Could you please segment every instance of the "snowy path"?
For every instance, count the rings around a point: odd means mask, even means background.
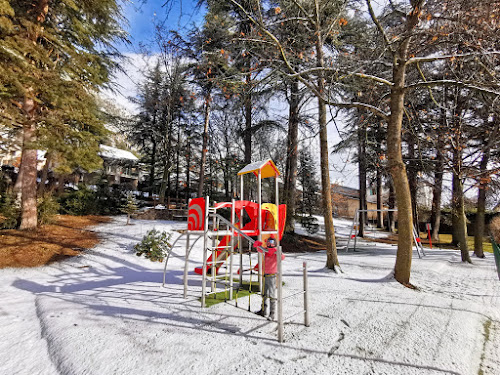
[[[337,275],[324,269],[325,253],[289,254],[284,263],[285,296],[302,288],[302,261],[308,262],[312,317],[310,328],[302,326],[300,314],[285,326],[285,344],[276,342],[276,325],[248,312],[248,298],[240,298],[238,308],[228,303],[201,310],[199,300],[201,281],[191,272],[188,300],[182,298],[182,259],[174,258],[169,261],[168,284],[166,288],[161,287],[163,265],[138,258],[130,251],[148,229],[174,229],[183,227],[183,223],[134,221],[136,225],[126,226],[120,217],[116,222],[97,227],[105,241],[83,257],[39,269],[0,270],[0,330],[1,374],[228,374],[232,373],[323,374],[477,374],[480,369],[486,374],[500,374],[500,282],[497,278],[492,255],[484,260],[475,259],[473,265],[462,264],[457,251],[429,250],[426,258],[413,260],[412,282],[420,287],[420,291],[410,290],[387,278],[394,264],[395,248],[385,244],[363,243],[360,252],[339,254],[344,273]],[[302,309],[302,296],[286,299],[284,316],[288,316]],[[201,246],[191,259],[190,272],[201,263]],[[260,300],[253,295],[250,308],[257,311]]]

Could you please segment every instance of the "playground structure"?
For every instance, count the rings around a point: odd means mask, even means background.
[[[351,228],[347,244],[345,250],[347,252],[349,252],[349,246],[352,238],[354,241],[354,246],[352,250],[354,251],[356,250],[357,240],[358,235],[359,231],[359,219],[360,213],[363,214],[370,212],[397,212],[397,209],[370,209],[364,210],[358,209],[355,214]],[[422,258],[422,256],[426,256],[425,251],[422,244],[419,233],[416,227],[413,227],[413,238],[416,250],[419,258]],[[355,233],[356,229],[358,233]]]
[[[233,300],[233,293],[238,292],[244,284],[244,274],[249,273],[250,277],[249,292],[252,293],[252,275],[257,270],[259,291],[261,295],[264,289],[264,277],[263,268],[264,254],[268,250],[264,247],[259,247],[259,252],[251,250],[256,241],[264,242],[272,235],[276,240],[277,252],[277,310],[278,338],[279,342],[283,342],[283,325],[285,320],[298,314],[283,319],[282,263],[281,259],[282,251],[280,243],[284,231],[286,215],[286,204],[279,205],[279,193],[278,178],[280,173],[271,159],[250,164],[239,171],[240,181],[240,200],[233,200],[229,202],[215,202],[211,207],[209,197],[190,199],[188,206],[188,222],[187,231],[174,242],[172,249],[181,237],[185,236],[186,240],[184,275],[184,298],[187,298],[188,276],[189,272],[188,261],[191,250],[199,239],[203,237],[203,263],[201,267],[197,267],[193,270],[202,277],[202,288],[201,303],[202,307],[206,307],[206,298],[217,293],[217,285],[224,285],[224,293],[229,292],[229,300]],[[244,192],[244,174],[255,174],[257,181],[257,202],[243,200]],[[275,203],[262,203],[262,178],[275,178]],[[305,262],[303,268],[304,287],[302,291],[286,297],[287,298],[300,294],[304,294],[304,310],[299,312],[304,314],[304,325],[309,326],[307,286],[307,270]],[[235,287],[234,280],[234,256],[238,256],[239,266],[236,274],[238,278],[238,283]],[[258,255],[257,265],[252,266],[251,257],[253,253]],[[243,257],[244,253],[248,254],[249,264],[247,269],[244,264]],[[164,285],[169,253],[165,263],[163,279]],[[225,272],[219,272],[225,262]],[[207,282],[210,282],[210,291],[207,293]],[[226,211],[226,215],[221,214],[222,209]]]

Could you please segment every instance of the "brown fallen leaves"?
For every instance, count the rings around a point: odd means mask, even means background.
[[[0,230],[0,268],[13,267],[34,267],[43,265],[69,257],[79,255],[82,250],[91,248],[96,245],[99,241],[97,234],[85,228],[107,222],[111,219],[106,217],[92,216],[74,216],[60,215],[54,224],[44,226],[34,231],[6,230]]]

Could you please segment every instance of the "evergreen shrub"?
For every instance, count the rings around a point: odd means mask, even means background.
[[[314,234],[318,232],[319,230],[319,226],[317,218],[311,215],[312,216],[300,216],[300,223],[306,230],[309,234]]]
[[[60,198],[60,202],[61,212],[66,214],[78,216],[85,215],[92,215],[99,214],[99,205],[97,200],[97,196],[96,192],[84,186],[80,186],[78,190],[66,193]]]
[[[170,250],[172,246],[170,240],[172,233],[167,232],[163,231],[161,232],[155,229],[153,229],[146,234],[143,238],[142,241],[134,246],[135,251],[137,256],[141,256],[143,255],[148,259],[154,262],[162,262],[167,255]]]
[[[110,187],[105,184],[99,184],[95,191],[83,185],[79,185],[78,190],[66,193],[60,198],[61,212],[66,214],[79,216],[84,215],[117,215],[122,213],[122,207],[126,204],[127,198],[126,191],[119,186],[115,187]]]
[[[55,216],[59,213],[60,205],[54,197],[50,194],[46,194],[38,198],[37,204],[37,208],[38,224],[42,225],[53,223]]]
[[[12,229],[17,228],[20,217],[20,208],[18,204],[16,199],[16,195],[12,193],[0,192],[0,229]]]

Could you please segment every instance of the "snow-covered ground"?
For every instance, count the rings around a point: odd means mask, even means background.
[[[38,269],[0,269],[0,354],[0,374],[282,374],[479,374],[500,374],[500,285],[491,254],[484,260],[474,259],[474,265],[462,264],[456,251],[428,250],[425,259],[413,258],[412,281],[421,291],[406,289],[389,277],[394,264],[395,246],[362,242],[358,252],[340,253],[340,260],[344,273],[337,275],[325,269],[325,252],[289,254],[284,262],[284,296],[290,295],[302,289],[302,262],[307,261],[309,273],[311,327],[303,326],[300,314],[285,325],[285,343],[279,344],[276,338],[276,324],[247,311],[249,297],[240,299],[238,308],[228,303],[202,309],[199,302],[201,283],[192,270],[201,263],[201,244],[193,251],[188,298],[182,299],[182,281],[183,259],[170,259],[166,288],[161,287],[163,265],[134,256],[132,248],[151,227],[164,230],[186,227],[183,223],[134,221],[135,225],[125,226],[125,219],[119,218],[112,223],[98,226],[103,242],[84,256]],[[301,295],[284,300],[285,317],[301,311],[303,299]],[[257,296],[251,298],[251,310],[258,310],[260,300]]]

